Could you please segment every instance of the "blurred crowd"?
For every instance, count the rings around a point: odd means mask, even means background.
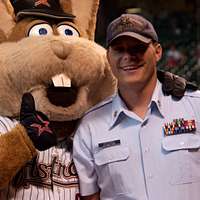
[[[200,86],[200,40],[198,43],[197,31],[197,27],[195,23],[195,19],[191,15],[187,15],[187,13],[163,13],[157,16],[153,17],[153,23],[156,24],[156,29],[158,30],[160,41],[163,47],[164,53],[163,51],[164,56],[159,65],[161,69],[167,70],[182,76],[195,83]]]

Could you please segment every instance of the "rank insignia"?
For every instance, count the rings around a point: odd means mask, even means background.
[[[124,16],[122,17],[121,18],[121,24],[126,25],[126,24],[130,24],[130,20],[129,17],[125,16]]]
[[[179,118],[181,119],[174,119],[173,122],[169,123],[165,123],[163,128],[165,136],[180,134],[187,133],[195,133],[196,129],[195,119],[194,121],[194,119],[190,120],[184,120],[184,118]]]

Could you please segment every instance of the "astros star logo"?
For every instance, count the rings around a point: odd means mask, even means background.
[[[36,7],[40,5],[45,5],[49,7],[51,7],[49,3],[48,4],[48,0],[36,0],[35,4],[35,8]]]
[[[49,127],[49,121],[46,121],[42,119],[38,114],[37,117],[42,123],[43,124],[37,124],[35,123],[30,126],[34,127],[38,129],[38,135],[40,136],[42,133],[47,132],[52,134],[52,131]]]

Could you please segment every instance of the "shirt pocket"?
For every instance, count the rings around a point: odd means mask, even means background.
[[[196,134],[185,133],[185,134],[174,135],[165,137],[162,142],[162,146],[166,153],[165,156],[165,160],[168,160],[167,161],[166,165],[169,167],[168,171],[170,175],[170,183],[174,185],[191,183],[200,181],[200,149],[199,151],[200,145],[200,136]]]
[[[94,158],[98,173],[99,173],[100,182],[106,187],[109,187],[114,189],[113,194],[123,194],[129,192],[130,192],[130,187],[128,183],[127,185],[127,182],[130,178],[130,172],[128,163],[129,157],[130,152],[128,147],[124,146],[113,146],[115,147],[110,147],[102,149],[96,153],[94,154]],[[108,184],[106,185],[103,184]]]

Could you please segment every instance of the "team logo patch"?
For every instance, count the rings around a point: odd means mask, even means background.
[[[76,169],[73,161],[69,161],[69,163],[67,164],[61,160],[60,161],[59,157],[55,156],[52,160],[54,164],[51,163],[39,162],[39,157],[34,158],[33,160],[29,162],[17,173],[12,182],[13,186],[16,188],[25,187],[23,188],[29,189],[31,185],[34,185],[38,187],[42,187],[52,189],[52,186],[56,186],[64,188],[74,188],[78,187],[78,177]]]
[[[165,123],[163,128],[165,136],[173,135],[177,134],[190,133],[195,133],[196,129],[196,124],[194,119],[188,120],[183,119],[185,118],[181,118],[179,119],[175,119],[171,122],[169,123]]]
[[[42,123],[42,125],[40,124],[33,124],[30,126],[38,129],[38,135],[40,136],[42,133],[47,132],[53,134],[53,133],[49,127],[49,121],[46,121],[42,119],[38,114],[37,117]]]

